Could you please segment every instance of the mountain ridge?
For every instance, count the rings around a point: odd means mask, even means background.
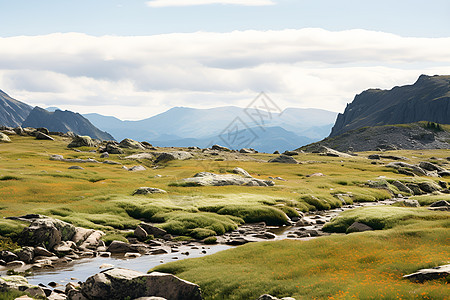
[[[31,111],[33,108],[27,104],[17,100],[11,97],[6,93],[0,89],[0,125],[11,127],[21,126],[22,123]]]

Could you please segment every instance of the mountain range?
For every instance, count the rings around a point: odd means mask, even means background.
[[[0,125],[6,126],[13,127],[21,126],[22,123],[29,114],[33,108],[27,104],[14,99],[0,89]]]
[[[183,107],[175,107],[165,112],[143,120],[135,121],[123,121],[119,119],[98,114],[84,114],[94,125],[107,131],[119,140],[127,137],[141,141],[146,140],[156,146],[181,146],[185,147],[190,146],[207,147],[216,143],[239,150],[242,146],[251,147],[264,152],[272,152],[276,150],[285,150],[294,148],[298,145],[302,145],[325,138],[329,133],[336,117],[337,113],[318,109],[311,109],[289,108],[284,111],[270,114],[262,110],[250,109],[229,106],[207,109],[199,109]],[[231,138],[224,138],[231,127],[238,130],[240,141],[236,141]]]

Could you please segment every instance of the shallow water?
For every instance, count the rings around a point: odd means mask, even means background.
[[[108,258],[99,257],[78,259],[64,265],[59,265],[52,269],[39,269],[34,271],[32,276],[27,277],[30,284],[37,284],[41,283],[46,285],[50,282],[55,282],[59,284],[64,285],[70,282],[84,281],[89,277],[101,271],[100,266],[104,264],[110,264],[116,267],[126,268],[145,273],[150,269],[164,263],[175,261],[174,256],[180,260],[188,258],[200,257],[212,254],[224,250],[232,248],[231,246],[223,245],[204,246],[205,249],[196,249],[186,248],[190,255],[183,255],[179,252],[159,255],[145,255],[138,258],[126,259],[121,255]],[[206,254],[200,253],[206,249]]]

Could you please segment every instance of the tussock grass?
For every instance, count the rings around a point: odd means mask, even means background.
[[[286,214],[280,209],[274,207],[266,206],[248,206],[228,205],[218,210],[217,213],[223,215],[229,215],[241,218],[247,223],[251,223],[264,222],[268,225],[288,225],[288,218]]]
[[[443,226],[443,220],[431,220],[424,223],[413,223],[388,230],[346,235],[335,235],[307,241],[280,241],[249,244],[201,258],[185,260],[158,266],[153,270],[172,273],[182,278],[199,284],[202,289],[205,299],[257,299],[261,294],[268,293],[279,298],[292,296],[297,299],[398,299],[445,299],[450,292],[450,287],[443,281],[432,281],[417,285],[401,277],[422,268],[431,267],[447,263],[450,246],[448,242],[450,235],[448,228]]]

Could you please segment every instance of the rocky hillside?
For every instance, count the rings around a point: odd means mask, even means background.
[[[22,127],[44,127],[53,132],[66,132],[71,131],[78,135],[86,135],[96,139],[105,140],[115,140],[109,133],[101,131],[88,120],[78,113],[67,111],[56,110],[55,112],[51,112],[36,106],[30,113],[23,123]]]
[[[370,89],[363,92],[355,97],[352,103],[348,104],[343,114],[339,114],[329,137],[334,137],[349,131],[368,126],[376,126],[392,124],[406,124],[421,121],[429,121],[444,124],[450,124],[450,76],[431,76],[421,75],[417,81],[412,85],[396,87],[390,90]]]
[[[0,126],[4,126],[15,127],[20,126],[32,109],[32,107],[24,103],[14,99],[0,89]]]
[[[316,151],[323,146],[328,147],[342,152],[353,151],[359,152],[364,151],[407,149],[450,149],[450,126],[427,122],[419,122],[417,123],[398,125],[390,125],[367,127],[349,131],[335,137],[330,137],[318,142],[296,149],[308,152]]]

